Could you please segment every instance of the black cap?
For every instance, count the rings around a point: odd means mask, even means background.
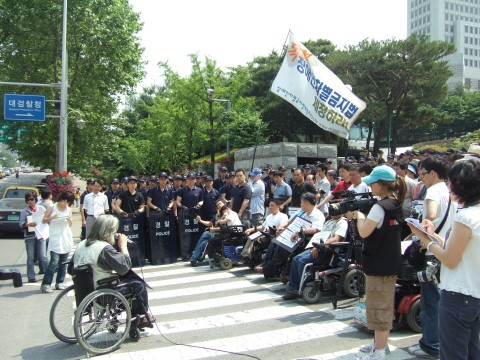
[[[131,181],[133,181],[137,182],[137,178],[136,177],[132,175],[133,176],[129,176],[127,179],[127,183]]]
[[[128,181],[128,177],[124,177],[123,179],[122,177],[122,183],[126,184]]]
[[[189,172],[186,176],[186,179],[192,178],[196,178],[197,177],[196,173],[192,172],[190,174]]]
[[[146,182],[146,179],[142,177],[142,178],[139,179],[138,182],[142,183]]]
[[[186,181],[187,179],[187,178],[184,174],[182,177],[182,181]]]
[[[161,177],[167,178],[168,180],[168,174],[165,172],[160,172],[158,177],[160,178]]]
[[[284,165],[280,165],[282,166],[279,166],[278,171],[286,171],[286,167]]]
[[[182,180],[182,175],[177,174],[177,175],[174,176],[174,180]]]
[[[220,168],[221,173],[222,172],[224,172],[228,171],[227,167],[223,166]]]
[[[271,170],[272,166],[270,164],[266,164],[263,169],[264,171],[269,170]]]
[[[304,164],[302,167],[302,169],[311,169],[310,165],[308,164]]]
[[[226,177],[229,178],[235,177],[235,172],[229,172]]]
[[[272,176],[281,176],[282,172],[281,174],[281,171],[273,171],[271,172]]]
[[[387,159],[393,159],[396,157],[392,154],[388,154],[390,155],[387,155]]]
[[[120,182],[118,178],[113,178],[111,182],[113,185],[113,183],[117,183],[118,184]]]
[[[88,178],[86,181],[87,184],[94,184],[95,183],[95,179],[93,178]]]
[[[213,181],[213,178],[211,176],[207,175],[206,174],[205,181]]]
[[[152,175],[151,177],[150,175],[149,181],[154,181],[155,182],[159,179],[154,175]]]

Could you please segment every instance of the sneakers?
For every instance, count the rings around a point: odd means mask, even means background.
[[[358,357],[355,359],[359,360],[381,360],[386,359],[386,355],[385,350],[383,350],[377,351],[379,350],[375,350],[364,356]]]
[[[370,353],[370,352],[374,351],[375,347],[375,342],[371,342],[371,343],[364,345],[362,345],[359,349],[359,351],[366,353]],[[388,354],[390,353],[389,347],[387,342],[387,344],[385,348],[385,353]]]
[[[28,283],[35,283],[38,281],[35,279],[28,279]]]
[[[50,285],[41,285],[41,288],[40,289],[42,293],[44,293],[48,294],[53,293],[53,290],[52,290]]]
[[[66,286],[64,284],[60,283],[61,284],[56,284],[55,287],[56,290],[62,290],[66,289]]]
[[[438,357],[430,355],[423,350],[421,349],[420,345],[417,344],[408,348],[408,352],[412,355],[416,356],[417,358],[432,359],[438,359]]]

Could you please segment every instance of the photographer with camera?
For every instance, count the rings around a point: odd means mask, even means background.
[[[439,351],[440,359],[480,359],[480,279],[478,275],[480,271],[480,265],[478,257],[480,250],[480,160],[472,158],[467,160],[460,160],[453,164],[448,173],[450,196],[453,202],[457,202],[462,206],[454,216],[451,231],[447,238],[437,232],[435,223],[427,218],[423,220],[422,224],[427,233],[438,241],[431,240],[429,236],[414,227],[410,226],[412,233],[419,237],[424,245],[441,263],[441,282],[439,286],[441,290],[438,311],[438,327]]]
[[[419,164],[419,177],[423,182],[426,188],[426,193],[423,205],[422,217],[435,223],[435,230],[442,238],[446,238],[447,232],[450,228],[457,209],[457,204],[451,201],[448,187],[446,183],[447,177],[447,169],[446,164],[442,158],[437,155],[433,155],[422,160]],[[410,353],[417,356],[438,358],[439,354],[438,323],[438,309],[440,297],[440,291],[437,285],[432,281],[421,282],[420,315],[420,319],[422,326],[422,336],[418,344],[409,348]],[[431,252],[427,250],[423,266],[426,271],[429,262],[436,262],[435,256]]]
[[[384,165],[375,168],[369,176],[362,178],[363,182],[371,186],[372,194],[382,199],[373,205],[367,215],[357,210],[347,212],[346,218],[356,220],[358,233],[363,240],[362,261],[362,268],[366,276],[366,284],[365,288],[366,300],[367,324],[369,329],[375,332],[373,343],[361,347],[360,351],[370,353],[360,359],[384,359],[388,338],[394,317],[394,295],[397,276],[399,272],[401,263],[401,238],[402,224],[404,220],[401,206],[406,192],[406,186],[403,178],[398,177],[393,169]]]

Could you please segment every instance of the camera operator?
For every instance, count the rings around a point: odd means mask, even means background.
[[[428,233],[439,241],[433,242],[423,233],[410,225],[412,233],[418,236],[426,247],[441,263],[441,282],[439,286],[441,290],[438,311],[438,328],[439,350],[440,359],[480,359],[480,279],[478,275],[480,271],[480,264],[478,260],[480,248],[480,160],[473,158],[457,161],[448,172],[450,196],[452,200],[462,205],[454,217],[451,231],[446,241],[444,236],[437,235],[437,224],[426,218],[422,224]]]
[[[364,359],[384,359],[386,346],[394,315],[394,294],[397,276],[401,263],[401,238],[402,224],[404,220],[401,206],[406,192],[406,186],[403,178],[398,177],[393,169],[384,165],[375,168],[369,176],[362,178],[363,182],[371,186],[372,194],[382,199],[374,204],[367,216],[360,211],[346,212],[347,219],[356,219],[358,233],[364,240],[362,255],[363,270],[366,275],[366,284],[365,288],[366,300],[367,323],[370,330],[374,330],[375,334],[373,343],[361,347],[359,351],[370,352]],[[398,191],[398,197],[394,196]]]
[[[93,267],[93,280],[96,288],[97,286],[97,281],[111,276],[114,271],[120,275],[120,281],[123,283],[128,283],[138,296],[143,305],[141,310],[145,316],[139,325],[142,327],[153,327],[152,323],[155,322],[155,318],[148,311],[148,296],[145,282],[141,280],[138,276],[130,277],[131,261],[127,246],[127,237],[122,234],[116,234],[119,225],[119,221],[115,216],[109,215],[101,215],[94,221],[91,231],[86,240],[81,241],[77,247],[73,257],[74,266],[76,267],[89,264]],[[114,246],[119,247],[117,251]]]

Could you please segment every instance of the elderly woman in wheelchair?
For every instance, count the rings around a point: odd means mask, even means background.
[[[140,332],[146,327],[153,327],[155,319],[148,311],[148,296],[145,282],[131,270],[131,262],[127,246],[127,236],[116,233],[118,228],[118,219],[111,215],[102,215],[96,219],[88,237],[78,245],[69,268],[73,279],[74,285],[62,291],[54,302],[50,314],[50,323],[53,333],[61,340],[68,343],[79,343],[87,351],[94,354],[101,354],[116,350],[123,342],[128,334],[133,341],[139,340]],[[73,336],[72,331],[72,309],[74,310]]]

